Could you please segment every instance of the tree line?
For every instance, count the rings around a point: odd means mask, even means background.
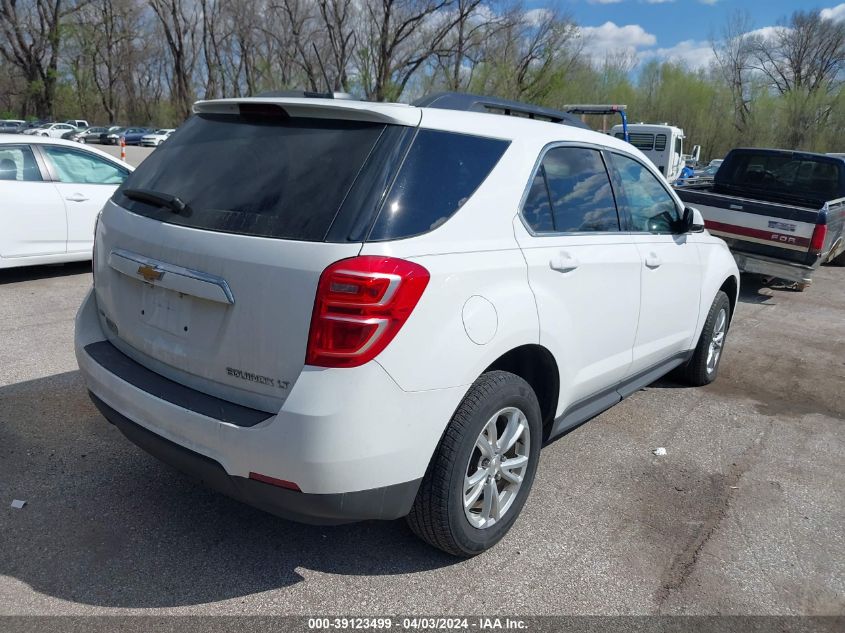
[[[626,103],[632,121],[669,122],[684,128],[689,142],[702,145],[704,156],[720,156],[737,145],[775,146],[818,151],[845,151],[845,101],[841,95],[845,71],[845,23],[828,19],[820,11],[798,11],[782,19],[776,27],[754,31],[749,15],[736,12],[712,38],[712,58],[705,65],[640,59],[633,53],[615,52],[599,58],[572,17],[558,10],[528,10],[517,0],[73,0],[0,0],[0,117],[79,118],[105,123],[176,125],[189,116],[195,99],[255,95],[264,91],[297,88],[313,91],[341,91],[374,101],[411,100],[431,91],[452,90],[489,94],[558,108],[568,103]]]

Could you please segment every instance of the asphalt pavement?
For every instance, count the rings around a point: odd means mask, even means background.
[[[402,521],[374,522],[328,528],[292,524],[210,492],[138,450],[100,416],[88,399],[72,351],[73,317],[92,281],[88,264],[0,271],[0,529],[0,614],[494,614],[845,614],[845,598],[845,268],[823,267],[806,293],[767,287],[747,276],[716,384],[690,389],[663,379],[544,448],[532,494],[515,528],[495,549],[471,560],[456,560],[417,541]],[[10,507],[14,498],[27,501],[22,510]]]

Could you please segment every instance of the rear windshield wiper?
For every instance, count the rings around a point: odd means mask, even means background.
[[[177,196],[145,189],[133,189],[124,189],[121,193],[129,199],[150,204],[162,208],[166,208],[177,214],[181,214],[188,217],[191,213],[191,208]]]

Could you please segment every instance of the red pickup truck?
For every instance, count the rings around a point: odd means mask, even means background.
[[[794,151],[766,149],[734,149],[729,152],[710,183],[679,186],[675,189],[683,202],[700,210],[709,231],[725,240],[733,253],[740,270],[797,282],[797,289],[802,290],[811,283],[813,271],[824,262],[845,265],[845,160],[834,156]]]

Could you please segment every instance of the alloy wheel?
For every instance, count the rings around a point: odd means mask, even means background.
[[[476,441],[468,462],[463,487],[464,513],[472,526],[481,529],[488,528],[503,519],[512,506],[522,486],[529,462],[530,440],[530,431],[527,418],[521,410],[515,407],[506,407],[494,414],[484,426]]]

